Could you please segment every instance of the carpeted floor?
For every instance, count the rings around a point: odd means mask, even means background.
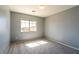
[[[68,47],[62,45],[55,42],[52,42],[46,39],[36,39],[38,40],[28,41],[24,41],[20,42],[22,41],[19,42],[19,41],[11,44],[9,52],[9,54],[78,54],[79,52],[79,51],[72,49]],[[41,40],[47,43],[43,43],[45,44],[39,43],[37,46],[37,44],[34,46],[35,43],[39,41],[41,41]],[[31,47],[27,45],[30,43],[34,43],[31,45]],[[32,47],[32,45],[33,45],[33,46]]]

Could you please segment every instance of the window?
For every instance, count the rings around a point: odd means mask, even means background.
[[[30,21],[30,31],[36,31],[36,21]]]
[[[28,20],[29,21],[23,20],[21,20],[21,32],[26,32],[37,31],[36,21],[32,21]]]

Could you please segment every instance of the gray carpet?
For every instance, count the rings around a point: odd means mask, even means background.
[[[55,42],[48,41],[47,39],[36,39],[38,40],[34,40],[33,42],[36,41],[40,40],[38,41],[43,40],[44,40],[49,43],[39,45],[35,47],[29,48],[31,47],[29,47],[25,45],[29,42],[31,42],[33,41],[24,41],[20,42],[22,41],[19,42],[19,41],[11,44],[9,52],[9,54],[78,54],[79,52],[79,51],[72,49],[68,47],[62,45]]]

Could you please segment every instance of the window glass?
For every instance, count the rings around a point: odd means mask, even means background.
[[[21,32],[28,32],[33,31],[37,31],[37,26],[35,25],[37,25],[36,22],[37,21],[31,21],[21,20]]]

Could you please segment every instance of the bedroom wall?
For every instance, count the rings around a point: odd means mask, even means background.
[[[11,39],[12,41],[21,40],[28,40],[36,38],[43,37],[44,34],[43,27],[44,24],[42,23],[44,22],[43,19],[43,18],[38,17],[30,15],[19,13],[15,12],[11,12]],[[37,21],[37,32],[21,32],[20,20],[23,20],[21,19],[28,20],[32,20],[33,22],[33,20]]]
[[[3,53],[1,54],[6,53],[7,53],[9,48],[10,38],[10,13],[8,7],[9,6],[0,6],[0,54]]]
[[[49,39],[53,41],[54,40],[55,40],[69,45],[74,47],[79,48],[79,6],[72,8],[64,11],[56,14],[54,15],[48,16],[50,17],[45,18],[45,35],[47,38],[51,38]]]

